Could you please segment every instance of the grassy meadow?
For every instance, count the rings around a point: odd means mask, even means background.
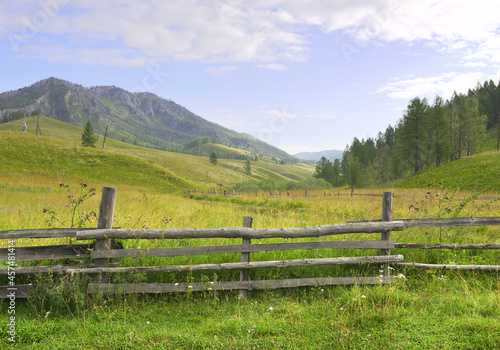
[[[91,297],[84,294],[89,277],[48,275],[16,276],[16,284],[37,283],[42,286],[41,295],[27,300],[16,300],[16,344],[9,343],[7,334],[8,302],[0,300],[0,348],[39,349],[459,349],[500,349],[500,281],[498,272],[485,272],[425,270],[399,266],[392,273],[398,277],[395,284],[382,286],[318,287],[276,290],[251,291],[249,299],[239,300],[237,291],[223,292],[207,291],[181,294],[110,296]],[[102,185],[118,186],[114,224],[123,228],[188,228],[242,226],[243,216],[253,216],[255,227],[298,227],[347,222],[351,220],[375,220],[381,218],[382,200],[378,197],[304,197],[270,196],[264,192],[238,196],[188,195],[183,190],[204,184],[204,163],[228,183],[240,182],[239,161],[227,161],[226,166],[212,167],[205,158],[144,149],[110,140],[109,146],[116,142],[122,149],[111,147],[105,152],[83,148],[64,140],[0,130],[1,155],[0,184],[0,230],[31,228],[68,227],[74,219],[67,195],[81,195],[80,182],[97,189],[96,195],[84,200],[75,215],[84,227],[96,227],[96,217],[89,214],[98,210]],[[393,219],[418,217],[499,216],[500,202],[495,200],[479,200],[474,197],[497,197],[497,188],[482,189],[463,187],[457,192],[447,181],[442,185],[362,190],[374,193],[389,191],[400,194],[424,196],[428,198],[394,198]],[[421,243],[500,243],[500,236],[496,227],[465,227],[461,228],[413,228],[391,234],[395,242]],[[500,253],[494,250],[472,251],[393,249],[390,254],[403,254],[406,262],[461,264],[498,264]],[[251,279],[261,279],[342,276],[377,276],[381,266],[325,266],[323,267],[258,269],[250,272]],[[114,276],[115,282],[204,282],[240,279],[238,271],[206,271],[180,273],[124,274]],[[174,257],[154,257],[120,260],[121,266],[133,266],[237,262],[240,254],[219,254],[210,256]],[[365,255],[378,255],[377,251],[342,250],[296,251],[252,253],[252,261]],[[125,246],[137,248],[220,244],[230,240],[206,240],[122,241]],[[68,244],[70,239],[19,239],[16,246]],[[380,239],[379,234],[356,234],[329,237],[333,240]],[[287,178],[278,164],[258,162],[268,171]],[[25,265],[48,264],[52,262],[26,261]],[[302,176],[300,171],[290,167],[292,175]],[[83,261],[58,261],[77,265]],[[7,284],[7,278],[2,276],[1,285]],[[59,186],[60,182],[68,184],[69,188]],[[266,241],[283,242],[283,238]]]

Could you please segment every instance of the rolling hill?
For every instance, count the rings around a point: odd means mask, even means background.
[[[9,116],[17,112],[30,114],[35,112],[82,128],[89,119],[97,133],[104,134],[105,126],[109,124],[108,137],[132,143],[136,142],[142,146],[166,150],[180,150],[185,143],[203,137],[215,139],[220,143],[231,145],[256,153],[285,159],[292,158],[286,152],[246,134],[239,133],[203,119],[173,101],[163,99],[151,93],[131,93],[114,86],[100,86],[88,88],[52,77],[40,81],[30,86],[0,94],[0,122],[5,122]]]
[[[312,166],[299,163],[282,165],[272,161],[251,161],[252,171],[251,176],[246,175],[244,168],[244,160],[230,159],[220,159],[217,166],[210,164],[207,157],[191,155],[146,148],[107,138],[104,151],[102,151],[103,136],[99,138],[98,147],[94,149],[85,148],[80,146],[82,128],[46,117],[32,116],[0,125],[0,136],[1,146],[6,149],[0,156],[0,161],[6,164],[0,172],[0,179],[12,178],[19,174],[35,173],[42,178],[63,181],[66,176],[78,181],[91,181],[85,178],[114,185],[114,182],[132,185],[139,185],[158,186],[166,190],[172,190],[192,188],[212,188],[219,183],[225,184],[224,189],[243,181],[264,181],[268,180],[299,181],[310,177],[314,170]],[[227,146],[206,144],[205,146],[229,152],[244,152]],[[38,118],[42,135],[34,135]],[[162,180],[157,180],[157,176],[170,179],[171,185],[167,186]],[[20,132],[23,121],[28,125],[27,133]],[[150,174],[153,179],[141,180],[144,173]],[[115,165],[109,168],[107,163]],[[123,175],[111,176],[115,173]],[[90,159],[95,157],[95,162]]]
[[[342,159],[342,156],[344,151],[338,150],[323,150],[325,151],[311,152],[303,152],[295,154],[292,156],[302,159],[312,161],[318,161],[323,157],[333,162],[336,159]]]
[[[467,190],[479,192],[488,191],[500,192],[500,179],[498,175],[500,172],[500,153],[492,152],[487,152],[447,163],[439,167],[427,170],[407,178],[396,181],[392,186],[396,188],[426,188],[430,184],[434,184],[429,187],[438,187],[439,182],[443,183],[442,187],[449,190]]]

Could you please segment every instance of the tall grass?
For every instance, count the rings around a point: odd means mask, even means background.
[[[28,300],[18,300],[16,304],[17,328],[17,347],[24,349],[237,349],[245,348],[266,349],[435,349],[495,349],[500,343],[500,280],[497,272],[480,272],[425,270],[395,266],[394,274],[400,277],[395,284],[388,286],[317,287],[280,290],[251,291],[249,299],[239,300],[237,291],[225,292],[206,291],[193,293],[157,295],[102,296],[90,297],[84,293],[91,277],[42,274],[16,277],[16,283],[39,283],[42,293]],[[98,190],[98,195],[87,199],[78,210],[79,214],[98,210],[102,185],[118,185],[118,193],[115,211],[115,226],[126,228],[190,228],[241,226],[243,216],[253,216],[255,227],[301,227],[346,222],[352,220],[376,220],[381,218],[381,197],[322,196],[316,197],[270,196],[264,192],[231,196],[183,195],[178,193],[188,181],[166,185],[154,175],[162,168],[160,153],[151,153],[158,159],[150,162],[115,155],[106,171],[93,172],[91,162],[102,161],[93,151],[42,140],[33,145],[29,135],[16,135],[11,137],[33,162],[20,162],[12,145],[4,144],[4,166],[0,171],[0,230],[69,226],[73,214],[68,205],[68,192],[58,184],[62,181],[77,191],[82,180]],[[479,191],[455,192],[453,188],[440,189],[441,197],[435,195],[438,189],[384,189],[399,194],[424,196],[428,198],[394,198],[392,219],[446,216],[498,216],[500,201],[472,199]],[[495,227],[466,227],[462,228],[413,228],[391,234],[396,242],[421,243],[499,243],[500,237]],[[471,264],[499,264],[499,251],[456,251],[393,249],[392,254],[403,254],[407,262]],[[276,268],[251,270],[251,279],[334,276],[373,276],[379,274],[379,266],[343,266],[287,269]],[[113,276],[116,282],[170,282],[238,280],[238,271],[163,274],[126,274]],[[126,259],[114,261],[126,266],[190,264],[240,261],[239,254],[218,254],[209,256]],[[303,250],[297,251],[252,253],[252,261],[363,255],[377,255],[376,251]],[[123,240],[124,246],[141,248],[235,243],[239,240]],[[9,343],[4,324],[8,321],[8,302],[0,301],[0,348],[6,348]],[[20,239],[16,246],[67,244],[68,239]],[[336,240],[379,239],[377,234],[356,234],[329,237]],[[24,265],[55,263],[80,264],[80,260],[54,262],[26,261]],[[98,224],[92,218],[83,224],[93,228]],[[481,193],[481,196],[498,196],[497,192]],[[239,167],[239,162],[227,162],[228,167]],[[446,202],[438,200],[445,195],[454,199]],[[52,220],[50,211],[57,213],[57,221]],[[278,169],[268,168],[279,177]],[[175,179],[175,170],[167,172]],[[189,173],[189,167],[178,172]],[[8,281],[2,276],[0,285]],[[120,172],[126,167],[130,174]],[[282,242],[282,238],[267,241]],[[0,240],[3,248],[8,243]]]

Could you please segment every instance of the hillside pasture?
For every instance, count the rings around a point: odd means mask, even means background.
[[[59,290],[35,299],[18,302],[18,345],[28,349],[84,348],[92,349],[131,348],[213,348],[296,348],[325,349],[333,344],[340,349],[360,348],[415,349],[493,348],[500,342],[499,291],[498,273],[429,270],[395,267],[394,274],[403,276],[392,286],[315,287],[282,290],[251,291],[249,299],[239,300],[237,292],[202,292],[182,294],[122,296],[91,298],[79,293],[89,280],[83,276],[74,278],[40,275],[31,276],[25,281],[18,277],[18,283],[37,280],[44,286],[59,286]],[[243,216],[253,216],[255,227],[296,227],[345,222],[352,220],[376,220],[381,216],[381,199],[377,197],[260,197],[248,196],[226,197],[195,197],[155,192],[148,189],[119,188],[115,216],[115,225],[125,228],[163,228],[241,226]],[[57,212],[61,221],[67,224],[71,212],[66,207],[66,192],[59,189],[43,189],[5,186],[0,189],[1,210],[0,225],[2,229],[47,227],[48,216],[42,210],[48,208]],[[433,230],[417,228],[392,233],[396,242],[435,243],[441,238],[444,243],[469,242],[498,242],[499,238],[495,227],[468,228]],[[391,254],[403,254],[406,261],[448,263],[496,263],[499,257],[496,251],[431,251],[396,249]],[[379,266],[360,267],[277,268],[250,272],[253,279],[270,279],[294,276],[334,276],[340,274],[370,276],[378,274]],[[204,273],[130,274],[116,277],[122,282],[189,282],[238,279],[238,273],[208,271]],[[208,260],[206,256],[160,258],[122,259],[121,264],[129,266],[226,262],[240,259],[233,254],[222,254]],[[331,256],[332,252],[317,250],[252,254],[252,260]],[[461,216],[475,215],[490,216],[499,212],[499,202],[469,202],[462,210]],[[394,199],[393,219],[422,216],[421,212],[409,208],[417,202],[411,196]],[[194,243],[187,240],[167,242],[141,240],[123,242],[129,247],[189,246]],[[68,243],[64,240],[19,240],[18,245]],[[99,199],[97,195],[84,204],[82,211],[96,210]],[[426,196],[426,190],[393,190],[398,194]],[[434,211],[436,201],[416,199],[420,204]],[[1,305],[1,314],[7,315],[7,302]],[[7,344],[6,334],[0,338],[0,344]],[[95,227],[96,221],[89,221],[86,226]],[[352,250],[340,254],[352,255]],[[198,244],[214,243],[207,240]]]
[[[390,286],[312,287],[277,290],[251,291],[248,299],[239,299],[237,291],[211,291],[149,295],[122,295],[89,297],[85,292],[90,276],[41,274],[16,276],[16,284],[33,283],[41,286],[41,294],[31,299],[16,301],[16,347],[24,349],[240,349],[354,349],[496,349],[500,343],[500,281],[498,272],[456,271],[393,266],[397,282]],[[106,185],[118,186],[114,225],[124,228],[199,228],[241,226],[243,216],[253,216],[255,227],[302,227],[381,218],[381,198],[373,196],[271,196],[266,192],[227,196],[184,193],[195,186],[211,190],[219,182],[230,184],[243,180],[304,178],[314,170],[304,165],[283,165],[261,161],[252,163],[252,177],[243,174],[243,161],[221,160],[218,166],[211,165],[206,158],[145,149],[110,139],[105,151],[78,146],[82,129],[66,126],[62,130],[58,121],[44,120],[41,136],[34,136],[34,119],[30,119],[27,133],[23,134],[17,124],[0,124],[0,231],[33,228],[68,227],[73,219],[68,193],[79,194],[81,181],[97,189],[97,195],[86,199],[76,212],[84,227],[97,227],[97,218],[90,212],[98,210],[101,186]],[[361,190],[365,193],[381,194],[384,190],[406,196],[394,198],[392,218],[497,216],[500,211],[499,191],[492,185],[487,193],[454,176],[468,176],[465,168],[461,174],[442,166],[443,174],[414,183],[420,188],[392,188]],[[430,244],[500,243],[499,228],[492,226],[452,228],[413,228],[391,234],[395,242]],[[451,264],[499,264],[499,250],[429,250],[400,248],[391,250],[391,254],[402,254],[407,262]],[[291,277],[378,276],[382,266],[354,266],[258,269],[251,272],[250,279],[274,279]],[[115,276],[116,282],[208,282],[216,280],[239,280],[239,271],[189,271],[180,273],[126,274]],[[239,261],[239,254],[227,253],[214,256],[124,258],[114,262],[126,266],[210,263]],[[252,259],[280,260],[357,255],[355,250],[337,251],[318,249],[252,253]],[[121,242],[128,248],[146,248],[220,244],[232,241],[220,239],[195,241],[187,240],[128,240]],[[18,239],[16,247],[75,243],[73,239]],[[474,168],[468,172],[497,181],[496,163],[477,168],[465,159],[453,163],[465,163]],[[336,235],[332,240],[381,239],[379,234]],[[71,261],[23,261],[20,265],[84,263],[76,258]],[[0,301],[0,320],[5,325],[9,319],[9,301]],[[6,327],[1,325],[0,348],[10,346]],[[350,194],[347,190],[331,190],[326,194]],[[1,285],[8,284],[7,276],[1,276]],[[60,182],[69,184],[69,188],[59,187]],[[479,200],[478,195],[494,199]],[[1,248],[9,244],[1,239]],[[364,253],[377,255],[377,250]],[[435,185],[427,186],[430,179]]]

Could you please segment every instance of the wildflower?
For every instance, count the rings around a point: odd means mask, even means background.
[[[344,310],[343,306],[342,308],[341,306],[340,310]]]
[[[149,321],[147,321],[146,324],[149,325]]]
[[[180,283],[176,283],[174,285],[176,286]]]
[[[362,295],[361,298],[365,299],[367,297],[364,295]]]
[[[321,289],[321,292],[325,291],[323,290],[325,289]]]
[[[268,311],[272,311],[275,309],[273,307],[269,307]]]
[[[189,288],[193,288],[190,284],[188,287]]]

